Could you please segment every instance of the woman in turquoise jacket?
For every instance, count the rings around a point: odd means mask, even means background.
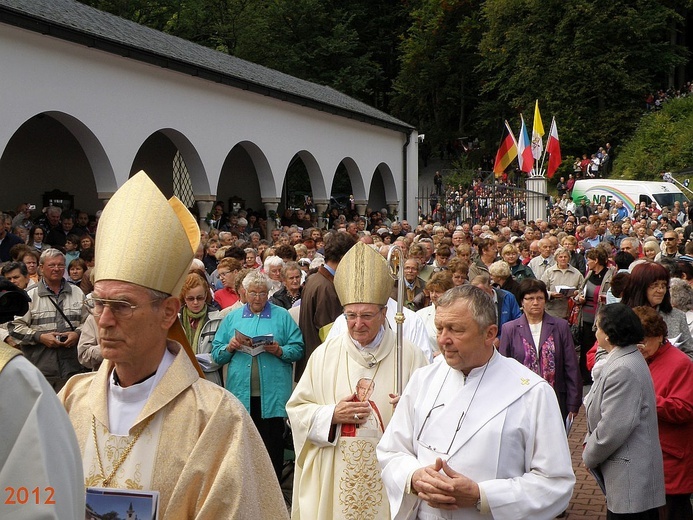
[[[267,301],[272,282],[265,274],[255,271],[247,275],[243,281],[248,303],[227,315],[219,327],[213,341],[212,356],[218,365],[229,364],[225,387],[239,399],[249,412],[265,444],[278,477],[280,477],[283,464],[283,444],[284,420],[287,416],[285,406],[292,390],[292,364],[304,356],[304,344],[302,335],[297,325],[286,310]],[[257,342],[264,343],[263,347],[256,349]]]

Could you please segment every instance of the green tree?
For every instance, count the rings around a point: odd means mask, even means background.
[[[353,26],[353,20],[349,13],[322,0],[297,0],[293,2],[274,0],[267,3],[262,22],[255,27],[251,38],[246,38],[243,45],[237,46],[235,54],[240,57],[309,81],[330,86],[352,96],[360,97],[377,68],[370,60],[370,53],[356,53],[359,43],[358,34]]]
[[[491,120],[499,114],[531,113],[535,98],[543,100],[544,114],[556,114],[561,127],[561,141],[566,153],[577,153],[604,144],[605,140],[618,140],[631,133],[642,112],[644,95],[669,74],[672,67],[684,60],[684,51],[666,39],[667,26],[680,20],[675,11],[659,2],[647,0],[575,0],[569,3],[558,0],[486,0],[483,11],[487,28],[480,45],[482,59],[477,71],[484,76],[483,96],[479,108],[480,120]]]
[[[693,97],[669,100],[660,111],[654,112],[643,117],[631,139],[623,145],[619,153],[619,161],[615,163],[614,176],[632,179],[647,180],[659,179],[660,172],[669,171],[675,172],[693,167]]]
[[[395,83],[394,109],[397,115],[417,126],[420,132],[425,133],[435,145],[469,131],[469,114],[476,102],[479,87],[473,70],[478,63],[477,43],[482,34],[479,18],[479,0],[419,0],[412,3],[411,15],[412,23],[401,45],[401,69]]]

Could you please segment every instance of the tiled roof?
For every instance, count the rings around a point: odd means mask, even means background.
[[[20,27],[174,70],[301,105],[401,131],[411,131],[413,127],[385,113],[329,87],[316,84],[231,56],[90,7],[73,0],[0,0],[0,22]]]

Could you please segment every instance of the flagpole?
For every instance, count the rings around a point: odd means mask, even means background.
[[[541,147],[544,154],[545,150],[542,137],[545,133],[539,107],[538,99],[535,100],[533,128],[532,129],[532,152],[533,160],[532,175],[541,175],[543,163],[540,162],[540,157],[535,157],[535,151],[536,145],[535,136],[538,137],[538,143]]]
[[[543,170],[544,165],[547,152],[548,144],[548,139],[550,138],[551,132],[551,127],[552,129],[555,123],[555,116],[552,116],[552,121],[549,133],[549,138],[547,138],[547,145],[543,150],[542,158],[541,162],[540,171]]]

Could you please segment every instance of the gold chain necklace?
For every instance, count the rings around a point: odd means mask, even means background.
[[[148,418],[140,427],[134,435],[134,437],[126,447],[122,454],[112,467],[111,473],[107,476],[105,475],[101,457],[99,452],[99,448],[97,438],[95,416],[92,414],[92,430],[95,449],[100,472],[100,477],[102,477],[102,487],[108,487],[111,481],[132,450],[135,444],[152,419],[153,415]]]

